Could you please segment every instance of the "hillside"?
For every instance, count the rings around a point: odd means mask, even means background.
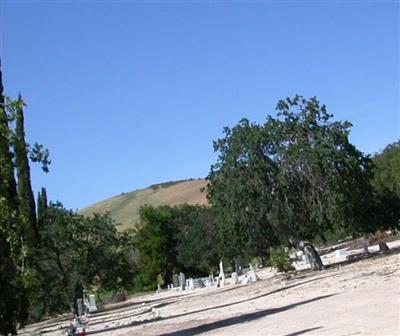
[[[163,183],[151,186],[147,188],[122,194],[99,202],[80,210],[79,213],[84,215],[89,216],[96,212],[99,213],[109,212],[112,217],[117,223],[123,224],[119,229],[125,229],[133,227],[139,218],[138,211],[141,206],[146,204],[155,206],[164,205],[176,205],[184,203],[193,204],[198,204],[203,205],[207,203],[205,192],[201,192],[201,188],[206,187],[207,182],[203,179],[189,180]]]

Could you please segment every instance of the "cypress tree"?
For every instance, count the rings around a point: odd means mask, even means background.
[[[41,190],[41,192],[38,192],[37,205],[37,217],[38,225],[39,229],[43,227],[44,223],[44,216],[45,212],[48,207],[47,195],[46,188],[42,187]]]
[[[35,202],[31,184],[30,169],[27,150],[27,145],[25,139],[23,108],[24,104],[20,94],[18,100],[18,106],[16,110],[15,141],[14,145],[15,147],[15,161],[17,176],[17,187],[19,199],[19,210],[23,225],[23,234],[27,244],[32,247],[34,237],[38,239],[38,229],[36,215]]]
[[[5,198],[2,202],[5,207],[9,208],[10,212],[16,211],[18,207],[18,200],[14,172],[13,157],[12,152],[10,149],[10,136],[11,132],[8,123],[8,116],[6,110],[2,79],[2,73],[0,68],[0,182],[0,195]],[[0,62],[0,66],[1,68],[1,60]]]
[[[17,286],[18,280],[18,270],[15,261],[18,250],[18,237],[17,233],[18,227],[18,202],[12,155],[10,148],[10,135],[9,122],[4,99],[1,66],[0,60],[0,258],[1,256],[0,269],[0,334],[16,334],[16,327],[19,311],[19,298]]]

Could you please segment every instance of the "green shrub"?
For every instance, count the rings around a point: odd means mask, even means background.
[[[275,268],[280,272],[286,272],[295,270],[290,260],[289,253],[287,250],[286,252],[284,248],[274,248],[276,249],[271,249],[270,253],[270,257],[269,266]]]

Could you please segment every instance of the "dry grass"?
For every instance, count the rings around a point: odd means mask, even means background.
[[[109,212],[112,217],[116,222],[123,224],[118,228],[122,230],[134,227],[137,223],[139,218],[138,213],[140,207],[146,204],[155,206],[164,205],[176,205],[186,203],[203,205],[207,204],[206,196],[205,192],[201,192],[202,188],[206,187],[207,182],[203,179],[172,183],[169,186],[153,188],[151,187],[144,189],[119,195],[92,205],[79,211],[83,215],[89,216],[96,212],[101,213]]]

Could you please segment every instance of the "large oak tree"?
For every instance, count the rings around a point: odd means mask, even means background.
[[[224,128],[224,137],[214,142],[214,149],[218,154],[218,160],[211,168],[208,178],[208,198],[215,209],[219,226],[232,232],[240,249],[244,249],[249,242],[263,239],[266,245],[274,244],[276,234],[281,239],[303,251],[313,270],[321,269],[323,265],[314,247],[309,241],[318,236],[323,239],[328,231],[341,230],[351,233],[362,231],[364,226],[368,226],[368,211],[372,197],[370,182],[370,159],[353,146],[348,139],[351,123],[335,121],[316,98],[306,99],[300,95],[277,102],[277,117],[268,116],[266,122],[261,125],[243,119],[234,128]]]

